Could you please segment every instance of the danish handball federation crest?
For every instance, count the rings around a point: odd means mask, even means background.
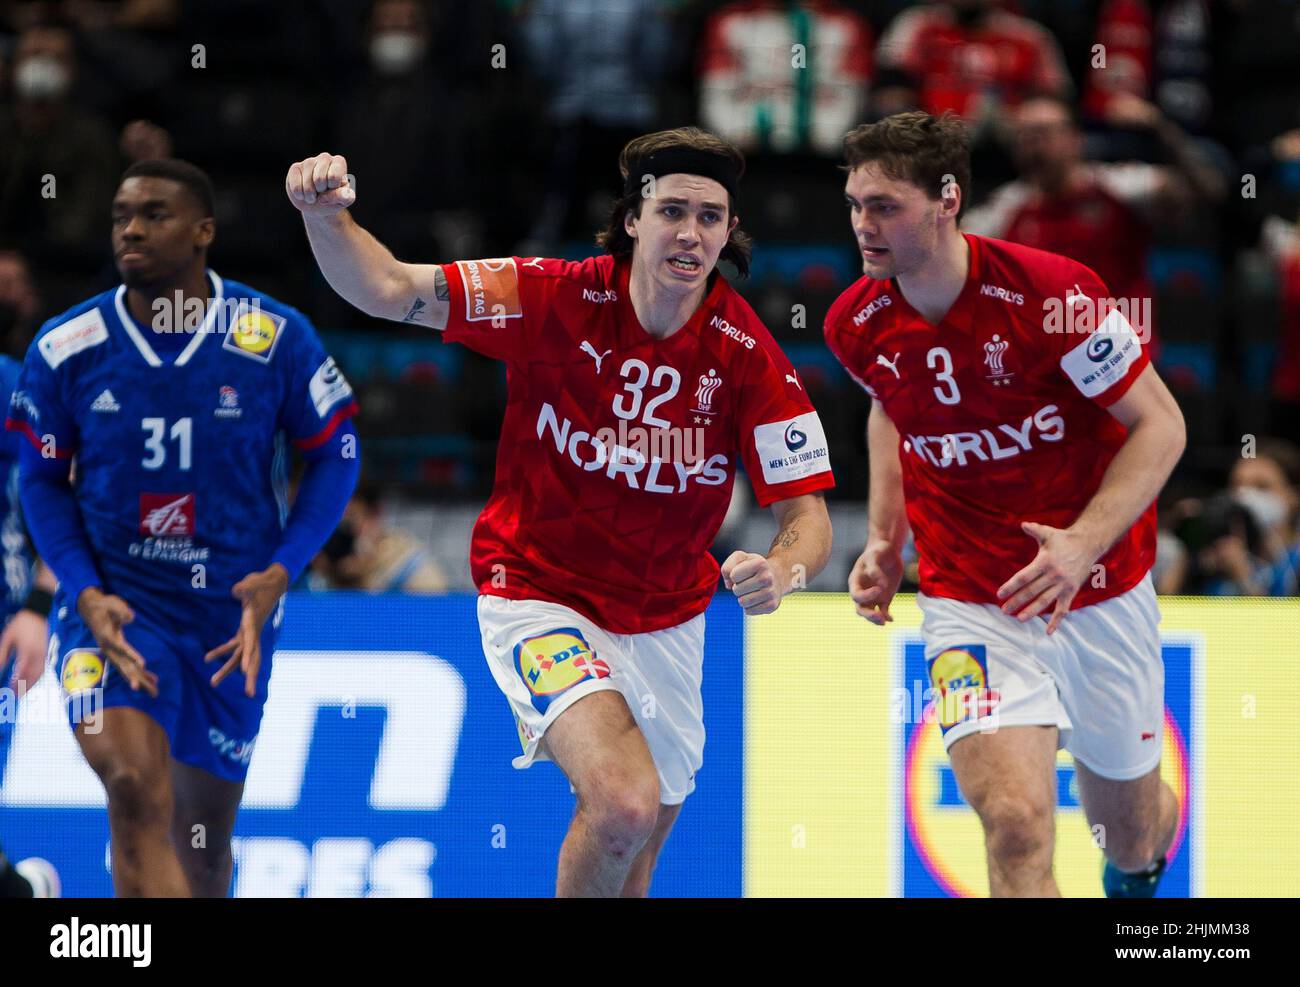
[[[696,405],[691,412],[709,415],[717,414],[712,405],[713,398],[717,391],[723,383],[723,379],[717,375],[715,369],[710,369],[707,374],[702,374],[699,378],[699,383],[695,395]]]
[[[985,357],[984,362],[990,372],[985,378],[997,386],[1005,386],[1010,384],[1015,375],[1006,371],[1004,365],[1004,358],[1010,346],[1010,341],[1002,338],[998,334],[994,334],[991,340],[984,344]]]

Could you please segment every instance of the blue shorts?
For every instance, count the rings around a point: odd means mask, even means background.
[[[234,600],[229,608],[190,608],[165,622],[135,607],[135,620],[123,628],[124,639],[145,659],[147,669],[157,676],[158,697],[132,690],[128,682],[101,654],[92,634],[72,607],[66,605],[60,595],[52,615],[50,648],[68,703],[69,722],[74,726],[98,709],[125,706],[142,710],[158,722],[168,737],[172,758],[227,780],[242,782],[246,777],[265,704],[281,608],[266,623],[261,638],[261,661],[254,698],[245,696],[245,677],[237,667],[215,689],[209,681],[230,655],[204,664],[203,655],[231,638],[239,626],[240,608]]]

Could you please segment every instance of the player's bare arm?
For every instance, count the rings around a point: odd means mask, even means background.
[[[1095,563],[1134,522],[1160,492],[1185,448],[1186,432],[1181,410],[1152,366],[1147,366],[1125,395],[1107,410],[1129,430],[1128,436],[1104,474],[1101,485],[1073,525],[1064,530],[1028,521],[1022,522],[1024,533],[1040,542],[1038,554],[1030,564],[1013,576],[998,590],[1004,611],[1026,621],[1053,607],[1048,633],[1054,632]]]
[[[888,608],[901,582],[903,571],[902,550],[908,531],[901,466],[898,456],[899,432],[878,401],[874,401],[868,417],[867,440],[869,459],[868,537],[866,546],[849,575],[849,591],[857,613],[880,627],[893,620]]]
[[[823,569],[829,556],[832,534],[830,521],[822,493],[794,497],[774,503],[771,508],[778,523],[778,532],[766,556],[737,550],[731,554],[721,568],[725,586],[734,593],[746,614],[759,615],[774,612],[785,595],[803,586]]]
[[[211,677],[211,685],[215,687],[237,667],[245,674],[245,694],[250,698],[254,698],[261,660],[261,636],[265,624],[289,586],[289,573],[281,563],[274,563],[267,569],[249,574],[232,587],[232,595],[242,602],[241,620],[235,636],[205,655],[204,662],[211,662],[228,653],[231,658]]]
[[[0,678],[4,672],[11,657],[15,664],[12,681],[16,697],[20,698],[41,678],[45,669],[46,647],[48,639],[48,618],[25,606],[13,615],[0,634]],[[57,588],[57,581],[52,572],[38,558],[33,583],[35,588],[52,595]]]
[[[448,322],[449,290],[441,266],[434,264],[411,264],[398,261],[385,246],[353,220],[347,209],[356,201],[356,192],[349,182],[345,157],[324,152],[291,165],[284,185],[290,202],[302,213],[308,238],[320,269],[339,296],[368,315],[442,330]]]
[[[142,687],[150,696],[157,697],[157,675],[147,669],[145,659],[126,641],[122,627],[134,620],[134,613],[128,603],[120,597],[105,593],[100,588],[92,586],[85,589],[78,595],[77,608],[79,614],[104,654],[136,692]]]

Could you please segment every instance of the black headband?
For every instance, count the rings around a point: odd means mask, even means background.
[[[658,178],[668,174],[680,173],[697,175],[715,180],[726,190],[733,201],[738,199],[738,183],[744,167],[737,168],[731,159],[720,154],[682,146],[673,146],[656,151],[629,162],[629,170],[624,186],[624,196],[642,194],[644,179],[648,175]]]

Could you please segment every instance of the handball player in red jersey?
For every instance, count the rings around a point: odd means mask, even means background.
[[[913,112],[859,127],[845,137],[847,203],[865,274],[834,303],[825,322],[826,343],[873,400],[867,429],[870,469],[868,542],[848,582],[857,611],[877,625],[885,623],[904,568],[900,554],[910,525],[918,552],[925,652],[938,720],[960,789],[984,827],[991,893],[996,896],[1058,896],[1052,870],[1058,746],[1074,756],[1080,800],[1107,857],[1103,885],[1110,896],[1151,896],[1179,821],[1176,797],[1159,775],[1165,719],[1159,617],[1150,571],[1155,551],[1155,500],[1185,446],[1183,418],[1121,308],[1107,303],[1108,289],[1089,268],[1061,256],[999,240],[963,234],[958,224],[970,180],[969,143],[960,121]]]
[[[821,491],[833,485],[823,429],[797,375],[755,314],[715,269],[720,256],[747,273],[751,241],[737,229],[736,202],[744,161],[739,151],[708,132],[688,127],[639,137],[624,147],[619,162],[625,188],[599,241],[607,253],[584,261],[513,257],[429,265],[401,264],[345,211],[355,198],[343,157],[323,153],[291,166],[285,187],[301,212],[318,265],[338,294],[368,314],[430,327],[506,365],[509,391],[492,494],[473,531],[471,554],[484,652],[515,716],[523,752],[515,767],[550,758],[563,770],[577,795],[577,810],[559,853],[558,895],[646,895],[656,859],[701,766],[704,737],[701,691],[705,612],[720,572],[708,551],[727,510],[736,467],[743,464],[760,505],[771,506],[780,529],[767,555],[736,551],[720,569],[747,614],[766,614],[826,564],[832,534]]]

